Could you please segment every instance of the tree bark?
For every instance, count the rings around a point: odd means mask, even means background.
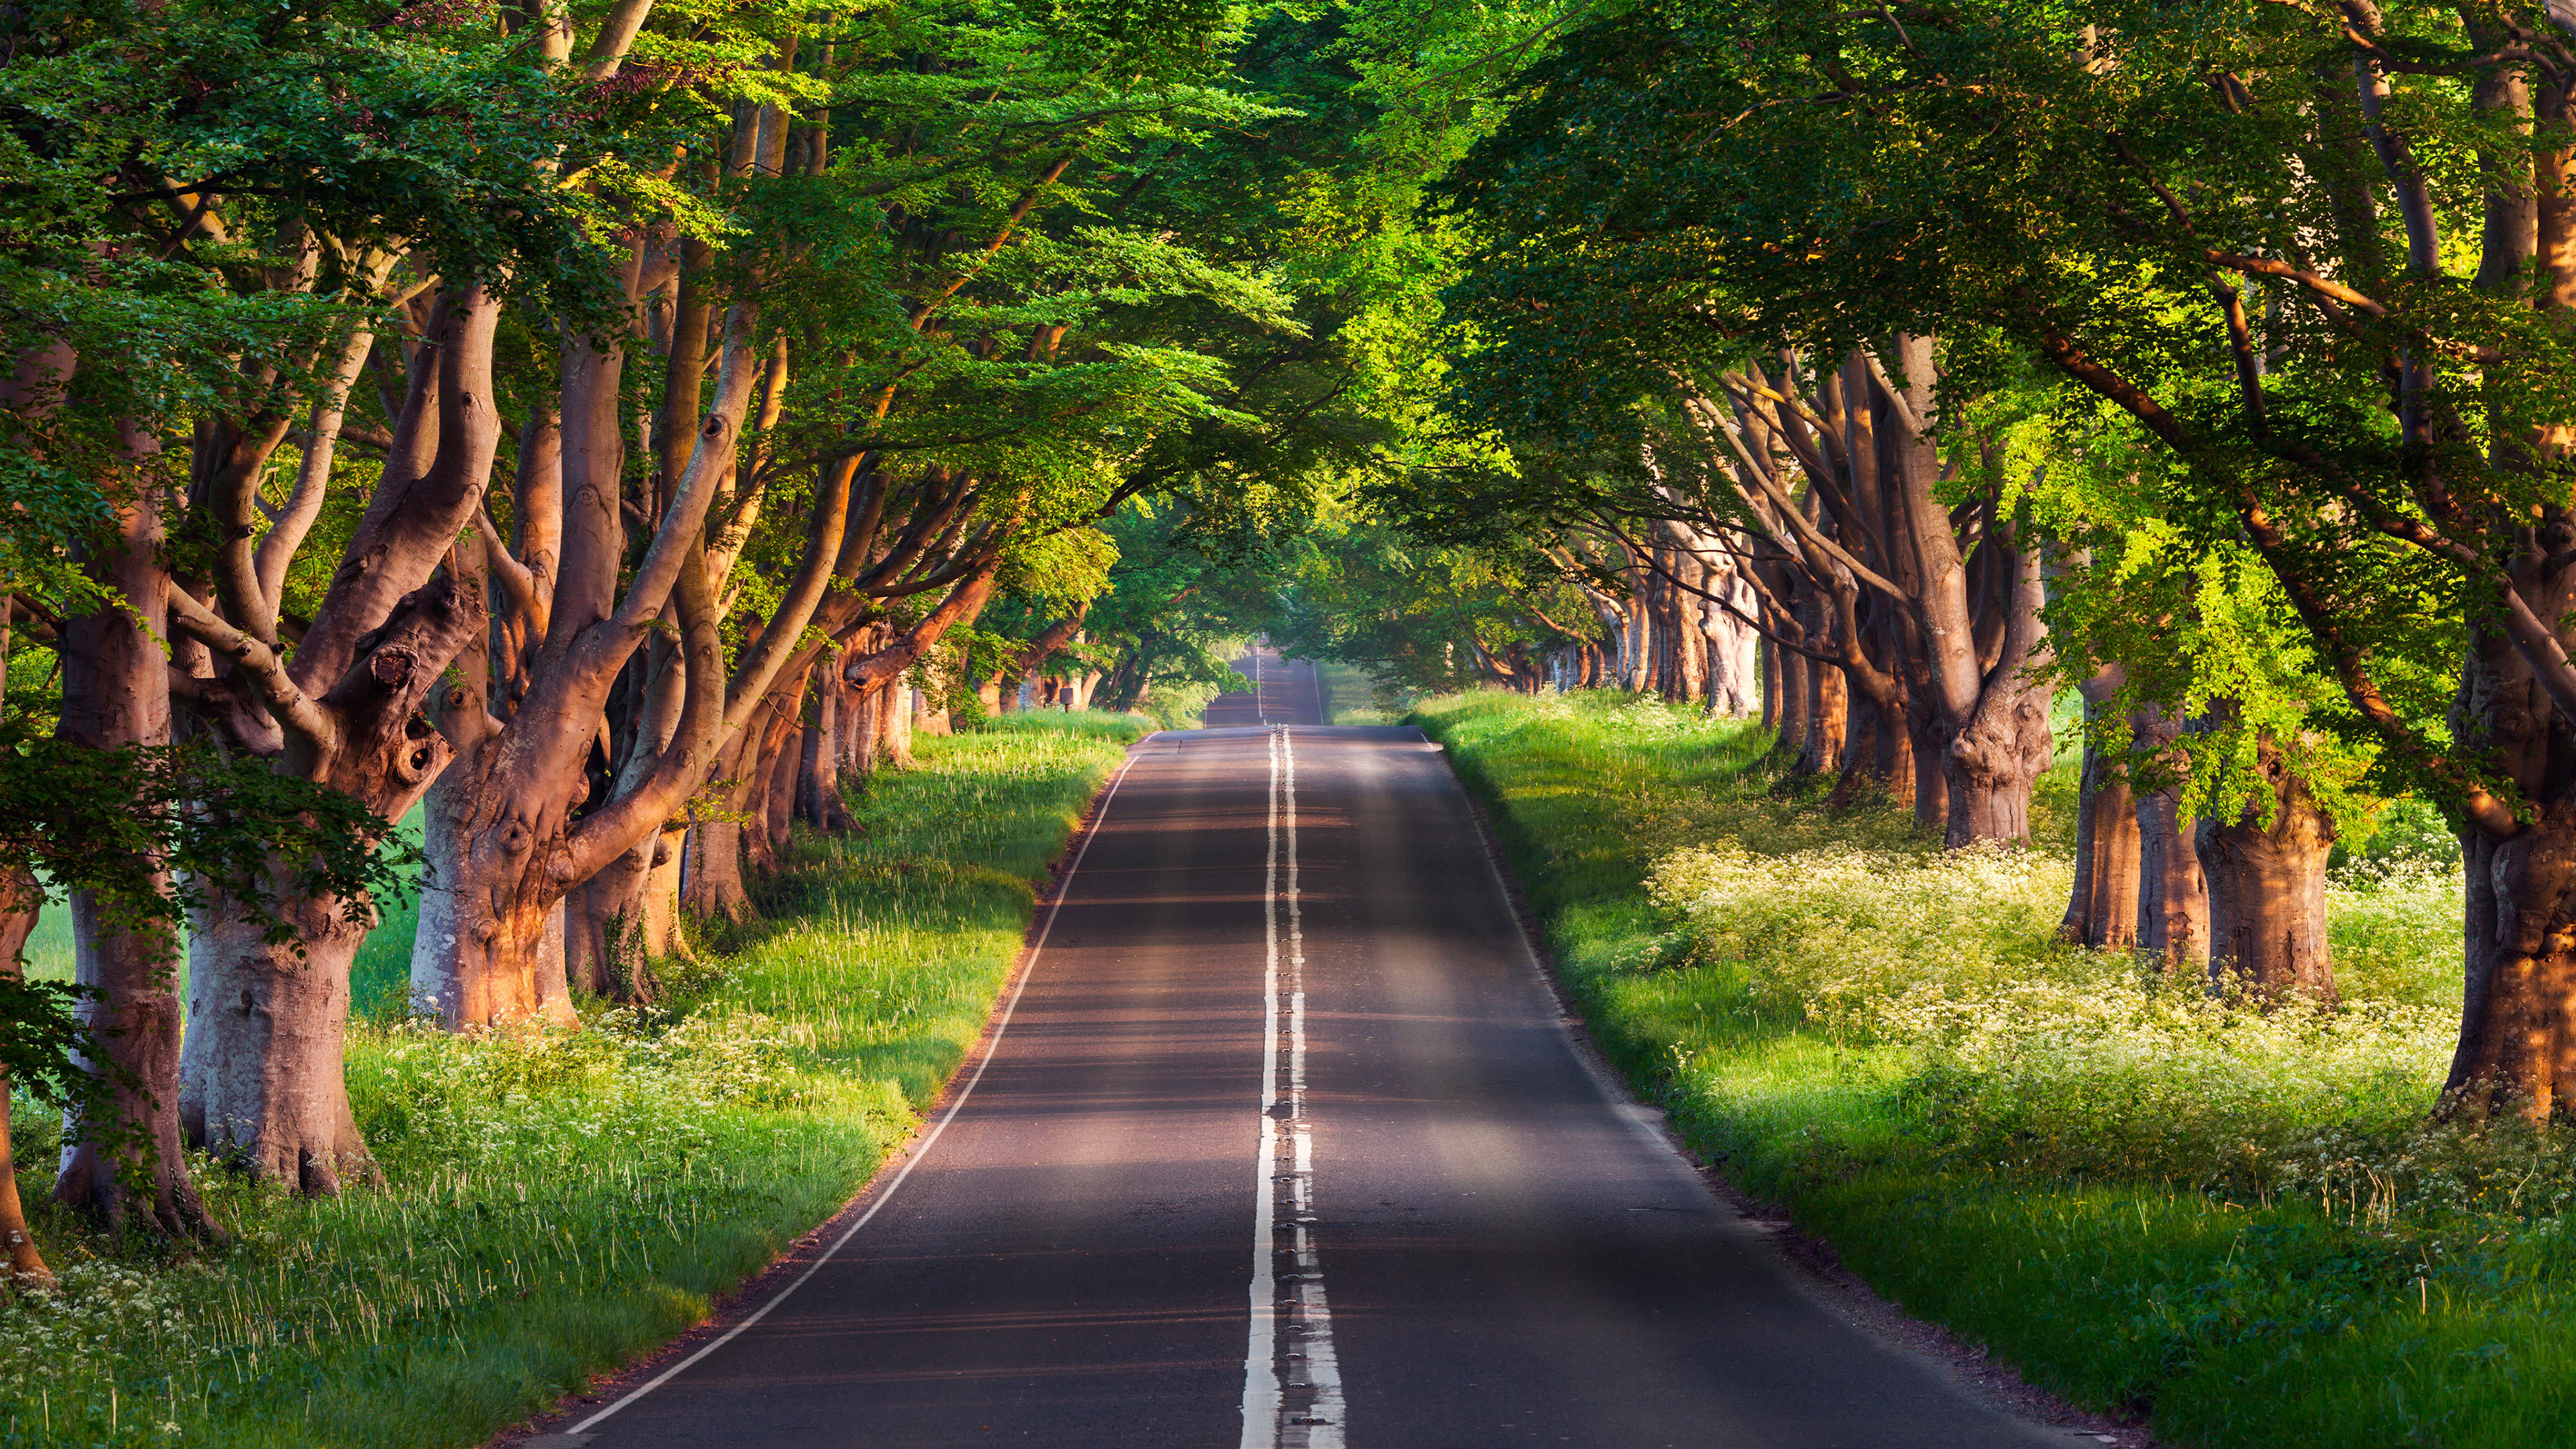
[[[2161,961],[2167,973],[2205,974],[2210,952],[2209,898],[2191,821],[2182,814],[2179,783],[2137,796],[2136,807],[2140,844],[2139,950]],[[2141,760],[2165,751],[2179,735],[2180,723],[2154,705],[2143,705],[2131,713],[2132,753]]]
[[[1707,707],[1710,714],[1743,719],[1761,711],[1765,728],[1777,727],[1767,693],[1771,667],[1757,633],[1738,616],[1751,614],[1759,607],[1751,589],[1740,574],[1740,566],[1731,566],[1721,574],[1711,571],[1711,593],[1718,593],[1735,606],[1735,613],[1718,601],[1704,601],[1696,623],[1705,640],[1708,662]]]
[[[97,1033],[95,1054],[84,1064],[98,1079],[107,1117],[88,1123],[77,1110],[67,1113],[55,1197],[104,1221],[114,1231],[133,1223],[175,1237],[221,1237],[221,1231],[205,1212],[186,1168],[178,1111],[181,1013],[175,985],[176,940],[169,931],[119,927],[92,891],[71,892],[77,981],[99,993],[81,1002],[75,1014]],[[59,652],[62,665],[61,738],[100,751],[168,744],[171,719],[165,646],[152,630],[166,616],[169,582],[159,554],[165,539],[158,504],[147,486],[119,509],[116,532],[88,562],[90,577],[121,595],[123,602],[65,621]],[[154,889],[167,889],[167,877],[155,877]]]
[[[1850,692],[1843,669],[1818,663],[1807,671],[1809,696],[1804,723],[1804,740],[1795,773],[1808,776],[1834,773],[1840,769],[1848,742]]]
[[[2272,821],[2263,823],[2264,801],[2253,802],[2233,821],[2203,820],[2198,827],[2197,851],[2208,883],[2211,939],[2210,974],[2214,984],[2236,979],[2256,996],[2276,1000],[2296,995],[2320,1002],[2332,1002],[2335,992],[2324,899],[2327,863],[2336,837],[2331,822],[2268,739],[2259,746],[2261,766],[2269,780]]]
[[[2095,726],[2123,681],[2123,672],[2113,664],[2079,685],[2084,698],[2087,723],[2079,804],[2076,874],[2068,908],[2061,923],[2062,938],[2097,949],[2127,946],[2135,941],[2140,918],[2141,840],[2137,804],[2126,770],[2100,750]]]
[[[498,1025],[539,1016],[547,1009],[534,987],[546,919],[574,888],[652,839],[708,776],[721,736],[761,695],[827,586],[845,517],[839,502],[819,500],[803,561],[773,622],[740,663],[730,688],[705,537],[712,500],[736,467],[739,435],[755,382],[769,372],[749,303],[728,307],[716,394],[705,416],[694,421],[688,462],[641,562],[627,569],[621,508],[619,346],[578,338],[564,349],[564,571],[530,691],[505,724],[478,713],[466,699],[448,725],[460,740],[453,808],[437,825],[456,836],[442,863],[456,926],[423,936],[412,967],[415,984],[439,992],[442,1018],[450,1027]],[[648,756],[638,749],[612,798],[572,814],[606,703],[631,655],[666,611],[678,623],[680,708],[668,746]],[[595,930],[584,946],[623,944]]]

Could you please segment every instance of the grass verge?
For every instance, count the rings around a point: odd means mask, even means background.
[[[251,1449],[404,1449],[470,1445],[705,1317],[710,1303],[847,1200],[910,1129],[979,1035],[1020,947],[1039,883],[1101,783],[1145,725],[1127,716],[1008,715],[981,733],[917,741],[920,768],[882,778],[858,811],[863,834],[801,841],[791,868],[765,886],[765,924],[735,955],[696,977],[668,1012],[598,1012],[581,1032],[460,1039],[384,1018],[354,1024],[347,1058],[351,1093],[388,1185],[313,1204],[254,1189],[200,1162],[210,1201],[238,1239],[219,1252],[155,1256],[149,1245],[105,1240],[56,1212],[36,1224],[65,1289],[0,1304],[0,1445],[217,1445]],[[18,1133],[23,1193],[43,1202],[55,1129],[38,1119]]]
[[[2086,952],[2053,939],[2071,876],[2064,772],[2042,786],[2037,849],[1945,854],[1887,810],[1834,811],[1780,794],[1761,732],[1614,695],[1430,701],[1414,714],[1481,798],[1541,920],[1559,972],[1608,1055],[1744,1190],[1782,1206],[1876,1288],[2084,1405],[2145,1418],[2162,1438],[2188,1445],[2419,1444],[2476,1448],[2576,1443],[2575,1157],[2568,1134],[2427,1127],[2458,1011],[2458,871],[2360,854],[2329,898],[2344,999],[2335,1010],[2263,1010],[2160,977],[2126,954]]]

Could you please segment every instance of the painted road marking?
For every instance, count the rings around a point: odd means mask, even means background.
[[[761,1321],[813,1277],[889,1202],[962,1110],[999,1047],[1029,979],[1034,973],[1063,903],[1125,777],[1159,731],[1134,747],[1106,793],[1062,878],[1024,966],[986,1042],[984,1051],[946,1110],[870,1205],[805,1270],[757,1309],[709,1343],[574,1426],[561,1437],[580,1444],[592,1429],[657,1389]]]
[[[1285,726],[1272,729],[1265,901],[1264,1041],[1256,1167],[1254,1248],[1241,1449],[1344,1449],[1344,1402],[1321,1267],[1314,1243],[1313,1152],[1307,1105],[1305,1003],[1293,744]],[[1280,1075],[1283,1000],[1287,1072],[1284,1095]]]

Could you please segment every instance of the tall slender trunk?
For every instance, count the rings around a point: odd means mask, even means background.
[[[2087,724],[2080,789],[2075,882],[2060,929],[2064,939],[2096,948],[2127,946],[2136,939],[2141,888],[2141,841],[2136,799],[2126,770],[2100,750],[2097,726],[2124,679],[2124,671],[2112,664],[2081,684]]]
[[[164,930],[119,927],[92,891],[70,893],[77,981],[98,993],[79,1004],[77,1016],[97,1033],[95,1052],[85,1064],[98,1079],[107,1120],[86,1123],[78,1112],[68,1113],[55,1197],[119,1227],[134,1221],[174,1236],[220,1237],[220,1231],[203,1209],[185,1163],[179,1115],[179,1065],[182,1013],[176,989],[176,940]],[[147,489],[120,509],[115,537],[104,543],[87,566],[91,577],[120,594],[122,602],[67,621],[62,632],[61,738],[101,751],[169,743],[171,719],[165,647],[156,632],[166,615],[169,580],[159,555],[165,537],[157,501]]]
[[[2139,831],[2140,877],[2138,948],[2162,962],[2167,973],[2204,973],[2210,953],[2210,903],[2191,821],[2182,814],[2179,784],[2137,796],[2135,812]],[[2143,759],[2163,752],[2178,738],[2181,723],[2154,705],[2145,705],[2131,712],[2132,753]]]
[[[1792,766],[1803,757],[1810,725],[1812,694],[1809,684],[1810,672],[1825,667],[1795,650],[1781,649],[1776,652],[1779,712],[1773,756]]]

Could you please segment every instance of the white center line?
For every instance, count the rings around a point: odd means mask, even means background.
[[[1314,1220],[1312,1135],[1306,1113],[1305,1003],[1293,745],[1284,725],[1270,733],[1269,846],[1265,880],[1264,1046],[1255,1198],[1256,1210],[1244,1405],[1243,1449],[1344,1449],[1344,1404],[1321,1270],[1311,1231]],[[1288,1070],[1284,1098],[1279,1077],[1282,999],[1288,1006],[1285,1037]],[[1293,1235],[1285,1248],[1277,1238],[1282,1225]]]

